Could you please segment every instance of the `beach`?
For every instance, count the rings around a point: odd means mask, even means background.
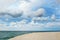
[[[60,40],[60,32],[33,32],[35,33],[30,33],[22,35],[19,36],[19,35],[13,38],[9,39],[10,40]]]

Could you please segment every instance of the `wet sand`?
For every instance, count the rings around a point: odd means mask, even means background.
[[[24,35],[13,37],[15,38],[8,39],[11,40],[60,40],[60,32],[36,32],[34,33],[24,34]]]

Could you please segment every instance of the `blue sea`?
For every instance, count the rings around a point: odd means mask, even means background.
[[[28,32],[16,31],[0,31],[0,40],[7,40],[11,38],[15,37],[19,35],[22,35],[27,33],[31,33],[33,32]]]

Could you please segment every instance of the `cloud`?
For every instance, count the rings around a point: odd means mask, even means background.
[[[46,12],[44,8],[41,8],[39,9],[33,13],[34,15],[39,17],[45,14],[45,12]]]
[[[0,25],[1,26],[3,27],[0,27],[1,29],[0,30],[2,30],[6,31],[4,30],[8,31],[6,30],[11,31],[35,31],[39,30],[37,31],[44,30],[48,30],[44,28],[52,28],[50,30],[54,29],[56,26],[56,29],[60,27],[60,22],[52,22],[40,23],[36,22],[35,24],[35,19],[36,19],[38,18],[34,18],[30,21],[32,22],[27,23],[28,20],[24,19],[18,22],[10,22],[9,25],[5,23],[1,24]],[[39,19],[36,21],[43,19],[41,20],[45,20],[45,19],[46,18],[42,19],[43,18]],[[46,20],[46,21],[47,21],[48,20]]]
[[[56,20],[56,16],[53,14],[51,17],[52,20]]]
[[[17,17],[19,15],[23,14],[24,17],[26,17],[26,16],[31,16],[32,15],[32,16],[35,16],[35,15],[41,16],[46,11],[44,8],[39,8],[47,4],[47,3],[49,3],[49,5],[51,5],[50,3],[53,2],[53,1],[48,0],[47,2],[46,0],[28,0],[27,2],[26,0],[2,0],[0,1],[0,13],[3,12],[5,13],[5,12],[11,15],[16,16]],[[32,11],[37,8],[37,10],[36,11]],[[59,1],[59,0],[58,0]],[[38,14],[37,13],[38,13]],[[33,15],[32,14],[33,14]],[[17,16],[16,16],[17,15]]]
[[[34,0],[32,0],[34,1],[30,0],[30,2],[29,2],[25,0],[21,0],[17,1],[18,0],[12,0],[14,1],[10,0],[9,1],[7,0],[4,0],[0,1],[1,2],[0,6],[1,4],[0,11],[1,9],[0,14],[5,13],[7,13],[14,16],[14,15],[17,16],[15,15],[19,15],[23,14],[24,17],[29,16],[31,16],[32,15],[33,17],[32,12],[34,14],[32,10],[32,8],[36,8],[42,5],[46,2],[44,0],[40,1],[42,0],[36,0],[38,1]],[[40,11],[41,9],[43,13],[44,9],[41,8]],[[2,6],[2,4],[3,4],[3,5]],[[38,6],[38,4],[39,4],[39,5]],[[6,6],[6,7],[5,8],[5,6]],[[37,12],[37,11],[36,10],[36,12]],[[40,12],[40,14],[41,14],[41,13]],[[37,6],[37,7],[36,7],[36,6]]]
[[[36,21],[48,21],[49,19],[49,17],[35,17],[31,20]]]
[[[15,2],[17,1],[15,0],[0,0],[0,12],[5,12],[8,6],[14,3]]]
[[[60,22],[56,22],[58,20],[56,19],[56,15],[55,14],[52,14],[52,16],[45,17],[46,11],[49,10],[48,12],[50,11],[49,9],[46,10],[45,8],[42,7],[42,6],[45,6],[47,4],[47,6],[46,7],[48,7],[49,8],[50,6],[53,5],[54,3],[52,4],[51,5],[50,4],[52,1],[49,0],[47,1],[46,0],[29,0],[29,1],[26,1],[26,0],[14,0],[12,1],[12,0],[2,0],[0,1],[0,18],[2,19],[0,20],[1,22],[0,22],[0,28],[1,28],[1,30],[41,30],[45,28],[56,27],[56,26],[59,27],[60,26],[59,24],[60,24]],[[60,12],[59,12],[60,10],[59,11],[57,11],[57,13],[60,13]],[[51,22],[52,19],[53,21]],[[49,4],[47,4],[48,2]],[[50,5],[49,7],[48,5]],[[21,19],[23,19],[21,20]],[[56,20],[54,21],[54,20]],[[48,1],[49,1],[49,2]],[[57,9],[58,10],[58,9]],[[50,14],[49,14],[50,15]],[[12,21],[11,20],[12,20]],[[18,21],[17,21],[18,20]],[[11,21],[11,22],[10,22]],[[40,21],[40,22],[39,22]]]
[[[48,22],[46,25],[46,27],[56,27],[54,26],[60,27],[60,22]]]

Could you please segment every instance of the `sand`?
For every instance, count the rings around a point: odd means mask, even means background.
[[[9,39],[10,40],[60,40],[60,32],[39,32],[35,33],[32,33],[26,34],[19,36],[17,36],[13,38]]]

